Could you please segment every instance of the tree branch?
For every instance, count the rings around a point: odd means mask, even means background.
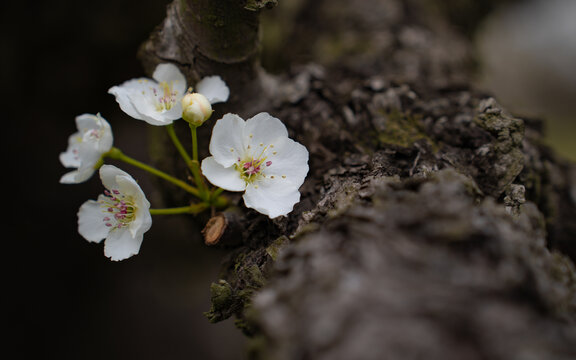
[[[226,81],[231,90],[231,97],[228,104],[237,104],[241,101],[251,103],[250,99],[257,98],[261,90],[260,75],[259,14],[261,9],[276,5],[276,0],[253,0],[249,1],[233,0],[175,0],[168,6],[166,18],[139,50],[139,56],[147,73],[151,74],[158,63],[173,62],[179,65],[192,85],[204,76],[218,74]]]

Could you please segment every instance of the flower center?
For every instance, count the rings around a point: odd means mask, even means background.
[[[83,137],[81,141],[84,142],[93,142],[97,141],[101,138],[102,134],[102,129],[89,129],[84,132]]]
[[[155,105],[158,112],[159,111],[170,110],[177,101],[178,91],[173,89],[173,83],[163,82],[158,83],[158,88],[152,88],[153,93],[155,101]]]
[[[101,128],[97,129],[87,129],[83,130],[83,133],[75,138],[77,144],[86,143],[97,143],[103,135],[104,130]],[[79,160],[80,158],[79,152],[79,148],[75,146],[72,150],[73,155],[75,160]]]
[[[250,158],[242,160],[241,158],[238,158],[236,165],[235,163],[236,170],[240,172],[242,179],[248,183],[250,183],[257,179],[263,175],[263,170],[271,165],[273,161],[267,161],[265,156],[262,158]]]
[[[107,198],[99,201],[103,211],[106,215],[103,219],[106,226],[114,230],[126,227],[134,220],[136,209],[136,207],[133,203],[132,199],[122,194],[117,190],[110,191],[106,190],[104,194]]]

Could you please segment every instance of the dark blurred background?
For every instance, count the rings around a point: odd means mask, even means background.
[[[100,112],[112,125],[116,144],[127,154],[147,161],[146,124],[132,119],[122,113],[113,97],[106,93],[109,87],[144,74],[136,55],[138,47],[164,18],[168,0],[139,1],[135,0],[70,1],[53,0],[36,2],[2,2],[0,40],[1,47],[2,107],[8,112],[1,115],[4,126],[2,146],[4,161],[8,163],[2,172],[8,216],[3,216],[5,250],[3,295],[8,301],[8,342],[16,351],[14,358],[67,359],[243,359],[245,340],[231,320],[216,324],[209,323],[202,313],[209,310],[209,286],[212,281],[217,281],[220,262],[225,252],[203,246],[195,228],[181,216],[156,217],[152,228],[146,235],[139,255],[121,262],[112,262],[104,256],[102,244],[87,243],[77,232],[76,214],[80,205],[88,199],[95,199],[103,189],[97,176],[80,185],[61,185],[58,180],[67,170],[61,166],[57,155],[66,149],[68,137],[76,131],[74,119],[79,114]],[[146,175],[125,165],[120,166],[139,180],[147,193],[153,192]]]
[[[76,213],[83,201],[96,198],[103,189],[97,176],[80,185],[62,185],[57,181],[66,171],[58,160],[58,154],[66,149],[68,137],[76,131],[74,119],[79,114],[100,112],[112,125],[117,146],[129,155],[145,161],[147,157],[147,124],[131,119],[121,111],[107,90],[112,86],[144,74],[136,55],[139,46],[163,19],[168,0],[121,0],[81,1],[54,0],[35,2],[2,2],[0,41],[2,47],[0,60],[3,137],[2,146],[5,165],[2,172],[6,211],[2,218],[4,229],[4,296],[7,300],[9,341],[21,359],[32,353],[43,359],[242,359],[246,341],[230,320],[211,325],[202,313],[209,309],[209,284],[218,279],[219,265],[226,251],[205,247],[198,236],[198,230],[182,217],[155,217],[153,227],[146,235],[139,255],[121,262],[113,262],[104,257],[102,244],[90,244],[77,234]],[[566,10],[550,14],[536,7],[525,15],[488,23],[470,37],[477,38],[485,72],[478,82],[496,94],[501,102],[516,112],[545,118],[548,134],[547,141],[564,156],[575,159],[573,92],[575,85],[572,57],[576,52],[576,36],[570,37],[572,26],[548,27],[539,14],[548,14],[548,25]],[[138,179],[154,204],[154,191],[145,174],[126,166],[121,166]],[[283,0],[273,12],[278,19],[283,8],[293,17],[302,0]],[[457,5],[474,4],[474,0],[449,0],[456,19],[461,19]],[[551,4],[566,6],[572,0],[553,0]],[[547,41],[538,42],[546,29],[550,29]],[[550,56],[534,56],[530,63],[525,59],[545,52]],[[556,55],[568,61],[558,65]],[[537,105],[543,94],[549,100]],[[545,74],[529,80],[530,74]]]

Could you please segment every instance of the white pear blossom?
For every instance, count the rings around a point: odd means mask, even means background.
[[[69,172],[60,178],[60,182],[68,184],[84,182],[92,176],[96,169],[96,165],[100,160],[102,155],[111,149],[113,142],[113,137],[110,125],[100,114],[85,114],[77,116],[75,120],[78,131],[69,137],[68,146],[66,152],[61,153],[59,158],[63,166],[70,168],[76,168],[76,170]]]
[[[205,177],[214,185],[230,191],[245,191],[243,198],[246,206],[272,218],[288,214],[300,199],[299,188],[304,181],[309,169],[308,164],[309,153],[305,147],[289,138],[286,127],[280,120],[266,113],[261,113],[245,121],[236,114],[227,114],[215,123],[209,147],[211,156],[202,161],[201,168]]]
[[[106,191],[95,200],[89,200],[82,205],[78,213],[78,231],[87,241],[100,243],[105,238],[104,252],[106,256],[116,261],[125,259],[138,253],[143,239],[143,234],[150,229],[152,222],[149,210],[150,204],[137,182],[127,173],[112,165],[103,165],[100,169],[100,176]]]
[[[153,79],[143,78],[132,79],[109,89],[108,93],[114,95],[122,110],[133,118],[145,121],[150,124],[160,126],[167,125],[182,117],[182,106],[181,101],[187,90],[187,80],[175,64],[165,63],[157,66],[153,74]],[[227,101],[229,94],[229,90],[224,81],[218,76],[212,76],[202,79],[196,86],[195,91],[204,95],[211,104]]]

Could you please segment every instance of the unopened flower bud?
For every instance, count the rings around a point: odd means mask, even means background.
[[[181,99],[183,109],[182,118],[186,121],[195,126],[199,126],[209,119],[213,111],[210,103],[205,96],[199,93],[188,93]]]

